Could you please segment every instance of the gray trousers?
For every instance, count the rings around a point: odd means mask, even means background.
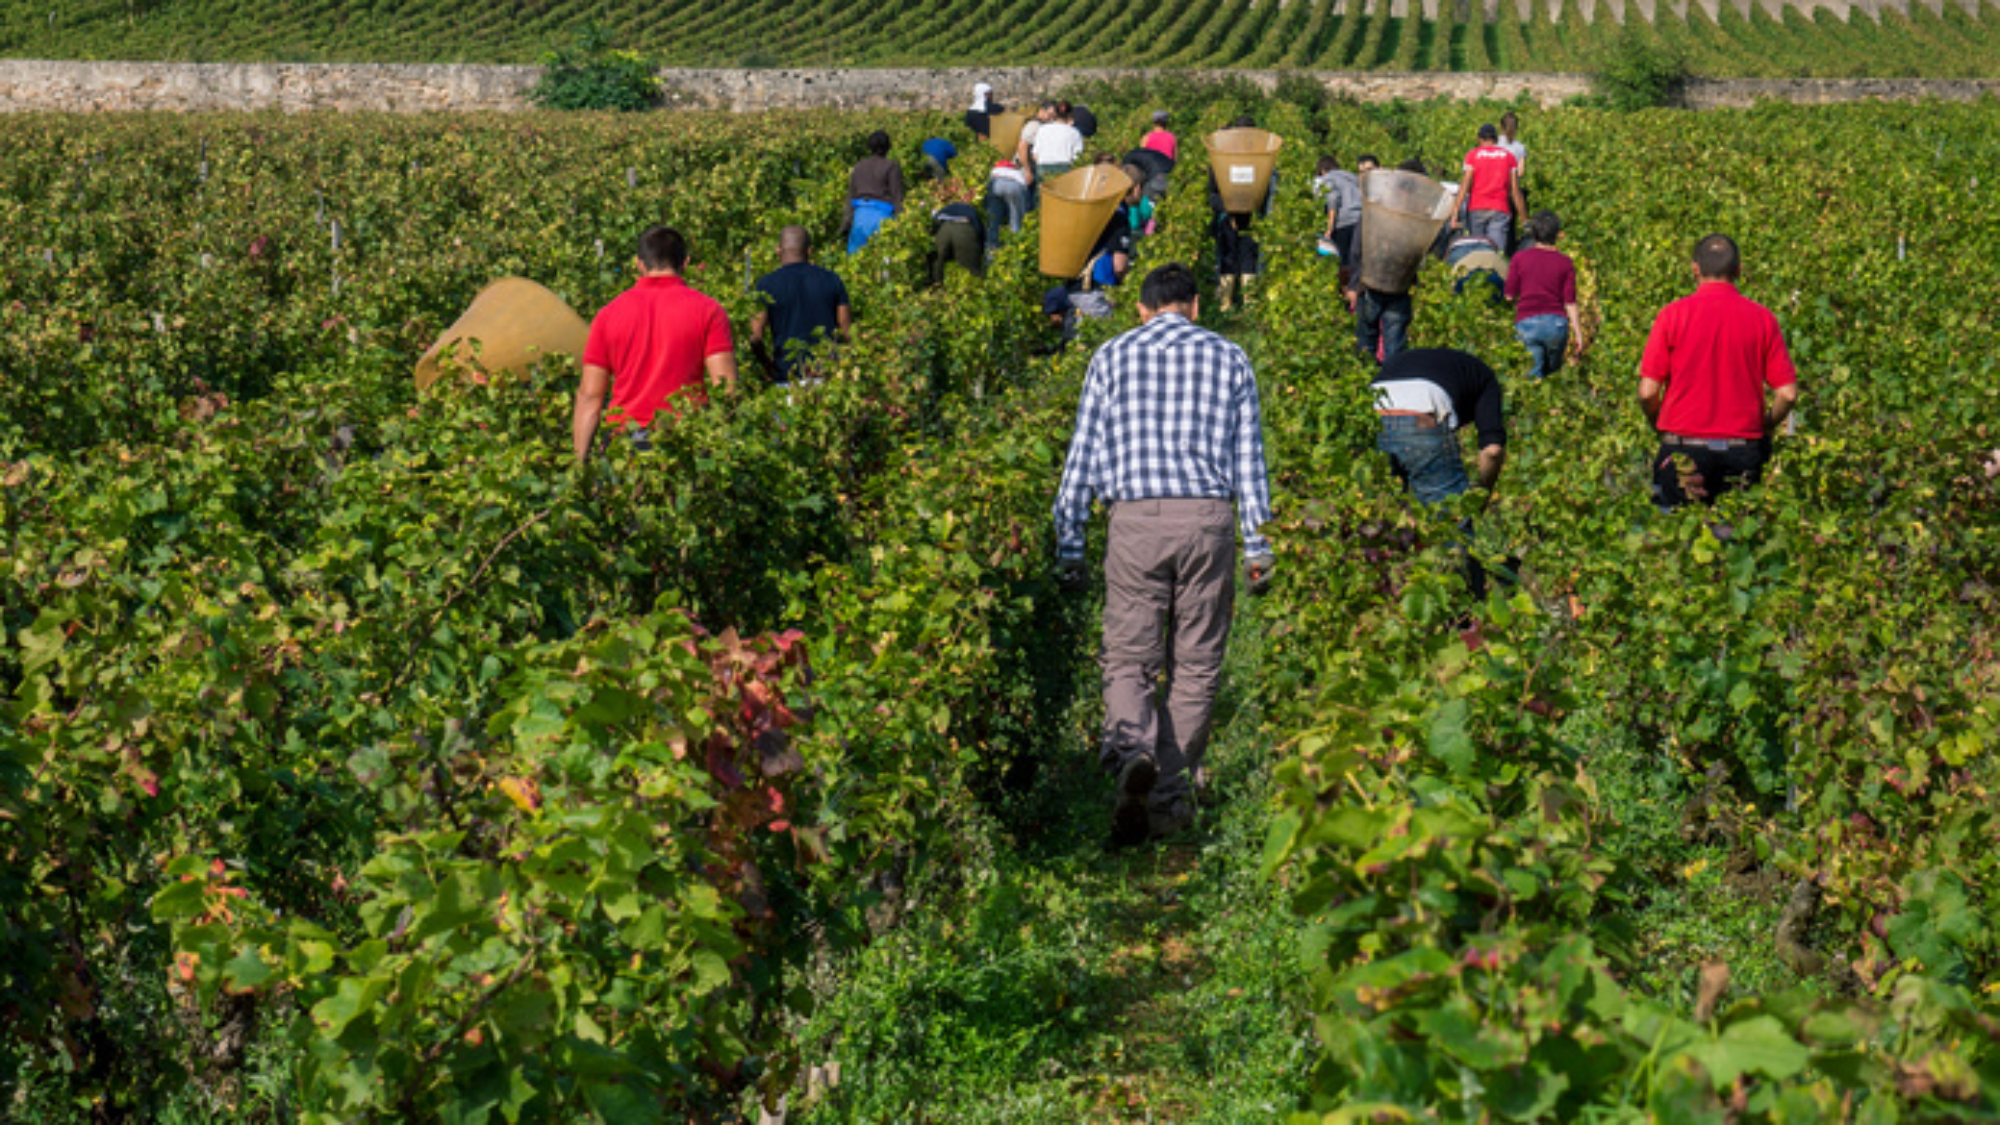
[[[1100,756],[1112,771],[1131,755],[1151,752],[1160,768],[1151,803],[1160,808],[1188,795],[1207,748],[1232,618],[1236,537],[1233,500],[1162,499],[1118,502],[1112,506],[1106,555],[1102,661],[1105,716]]]
[[[1466,229],[1472,234],[1486,237],[1500,253],[1505,254],[1509,251],[1512,223],[1512,216],[1509,212],[1474,210],[1467,213]]]
[[[1029,189],[1026,185],[1009,180],[995,180],[990,183],[986,207],[987,217],[987,243],[989,247],[998,247],[1000,240],[1000,232],[1003,225],[1012,233],[1019,233],[1029,206]]]

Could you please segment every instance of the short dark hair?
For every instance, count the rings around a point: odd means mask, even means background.
[[[1322,155],[1318,160],[1316,166],[1316,173],[1321,175],[1340,168],[1337,159],[1331,155]]]
[[[866,147],[871,154],[878,157],[885,157],[891,149],[891,139],[888,133],[882,130],[875,130],[866,139]]]
[[[1071,103],[1065,100],[1059,100],[1054,105],[1054,111],[1059,118],[1068,119],[1073,114],[1073,107]]]
[[[1545,209],[1534,214],[1530,219],[1528,225],[1531,234],[1538,243],[1551,244],[1559,237],[1562,229],[1560,218],[1555,212]]]
[[[1721,280],[1733,280],[1739,275],[1741,261],[1738,246],[1729,236],[1717,233],[1706,236],[1696,243],[1692,255],[1693,261],[1702,277]]]
[[[1412,157],[1398,165],[1398,171],[1411,172],[1423,175],[1428,175],[1428,171],[1421,159]]]
[[[1256,122],[1253,115],[1247,113],[1239,116],[1230,123],[1229,128],[1252,128],[1256,127]]]
[[[1140,302],[1148,308],[1156,310],[1178,305],[1190,305],[1197,299],[1199,291],[1194,273],[1187,265],[1177,262],[1170,262],[1155,269],[1146,276],[1141,287]]]
[[[685,237],[676,229],[665,226],[655,226],[645,231],[638,240],[637,255],[643,267],[650,272],[669,268],[678,273],[684,269],[688,256],[688,247]]]
[[[1356,165],[1358,170],[1364,164],[1372,165],[1379,169],[1382,166],[1379,157],[1373,153],[1364,153],[1356,158]]]

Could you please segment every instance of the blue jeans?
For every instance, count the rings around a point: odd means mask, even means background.
[[[896,214],[896,208],[887,202],[864,198],[852,200],[852,223],[846,251],[851,255],[859,252],[887,220]]]
[[[1422,425],[1426,420],[1408,416],[1382,415],[1377,447],[1389,457],[1392,469],[1420,504],[1431,505],[1470,491],[1471,486],[1456,436],[1440,423]],[[1461,538],[1456,549],[1468,590],[1475,601],[1484,600],[1488,581],[1482,564],[1465,549],[1474,531],[1470,518],[1459,521],[1458,528]]]
[[[1019,233],[1029,207],[1029,190],[1026,185],[1008,180],[995,180],[990,183],[987,204],[987,243],[989,247],[998,247],[1000,239],[1000,231],[1003,224],[1010,233]]]
[[[1429,505],[1469,491],[1471,486],[1455,435],[1438,422],[1423,426],[1421,418],[1397,415],[1382,415],[1377,447],[1389,457],[1393,471],[1420,503]]]
[[[1568,337],[1568,322],[1566,316],[1557,314],[1544,314],[1523,319],[1516,323],[1517,338],[1527,347],[1534,361],[1529,376],[1539,378],[1560,370],[1563,365]]]
[[[1512,217],[1508,211],[1496,211],[1474,210],[1467,212],[1466,227],[1471,234],[1485,237],[1501,254],[1507,254],[1510,244]]]
[[[1369,359],[1375,359],[1378,341],[1382,351],[1381,359],[1385,361],[1406,349],[1408,328],[1413,314],[1412,300],[1408,294],[1384,294],[1363,287],[1356,303],[1357,328],[1356,339],[1358,348]]]
[[[1489,295],[1492,303],[1497,306],[1505,306],[1504,281],[1491,270],[1475,269],[1457,278],[1453,287],[1454,294],[1461,294],[1468,283],[1487,285],[1490,291]]]

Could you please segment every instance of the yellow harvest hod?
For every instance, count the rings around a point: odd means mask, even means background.
[[[1118,166],[1095,165],[1070,171],[1048,182],[1042,190],[1039,260],[1040,272],[1051,277],[1078,278],[1090,261],[1090,252],[1134,182]]]
[[[519,277],[506,277],[489,284],[450,328],[425,352],[416,365],[415,380],[419,392],[429,388],[442,374],[440,359],[449,348],[457,364],[489,374],[524,371],[542,358],[567,354],[580,360],[588,335],[588,323],[561,298],[541,284]]]
[[[1213,133],[1204,138],[1212,170],[1224,209],[1231,214],[1250,214],[1262,210],[1275,168],[1277,155],[1283,143],[1282,138],[1265,130],[1250,128],[1233,128]]]
[[[1023,113],[1008,112],[991,114],[989,118],[989,137],[992,144],[1004,157],[1012,158],[1018,144],[1021,133],[1030,116]]]

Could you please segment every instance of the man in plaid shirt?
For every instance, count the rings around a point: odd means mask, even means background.
[[[1054,511],[1059,571],[1066,586],[1084,583],[1085,532],[1093,497],[1110,508],[1102,652],[1105,711],[1100,757],[1119,783],[1112,841],[1122,847],[1173,834],[1192,822],[1195,782],[1206,747],[1231,622],[1236,530],[1241,527],[1250,590],[1261,594],[1273,569],[1271,548],[1258,530],[1270,513],[1257,384],[1245,353],[1221,336],[1196,326],[1198,294],[1192,271],[1177,262],[1154,270],[1143,283],[1139,306],[1142,325],[1104,344],[1091,361]]]

